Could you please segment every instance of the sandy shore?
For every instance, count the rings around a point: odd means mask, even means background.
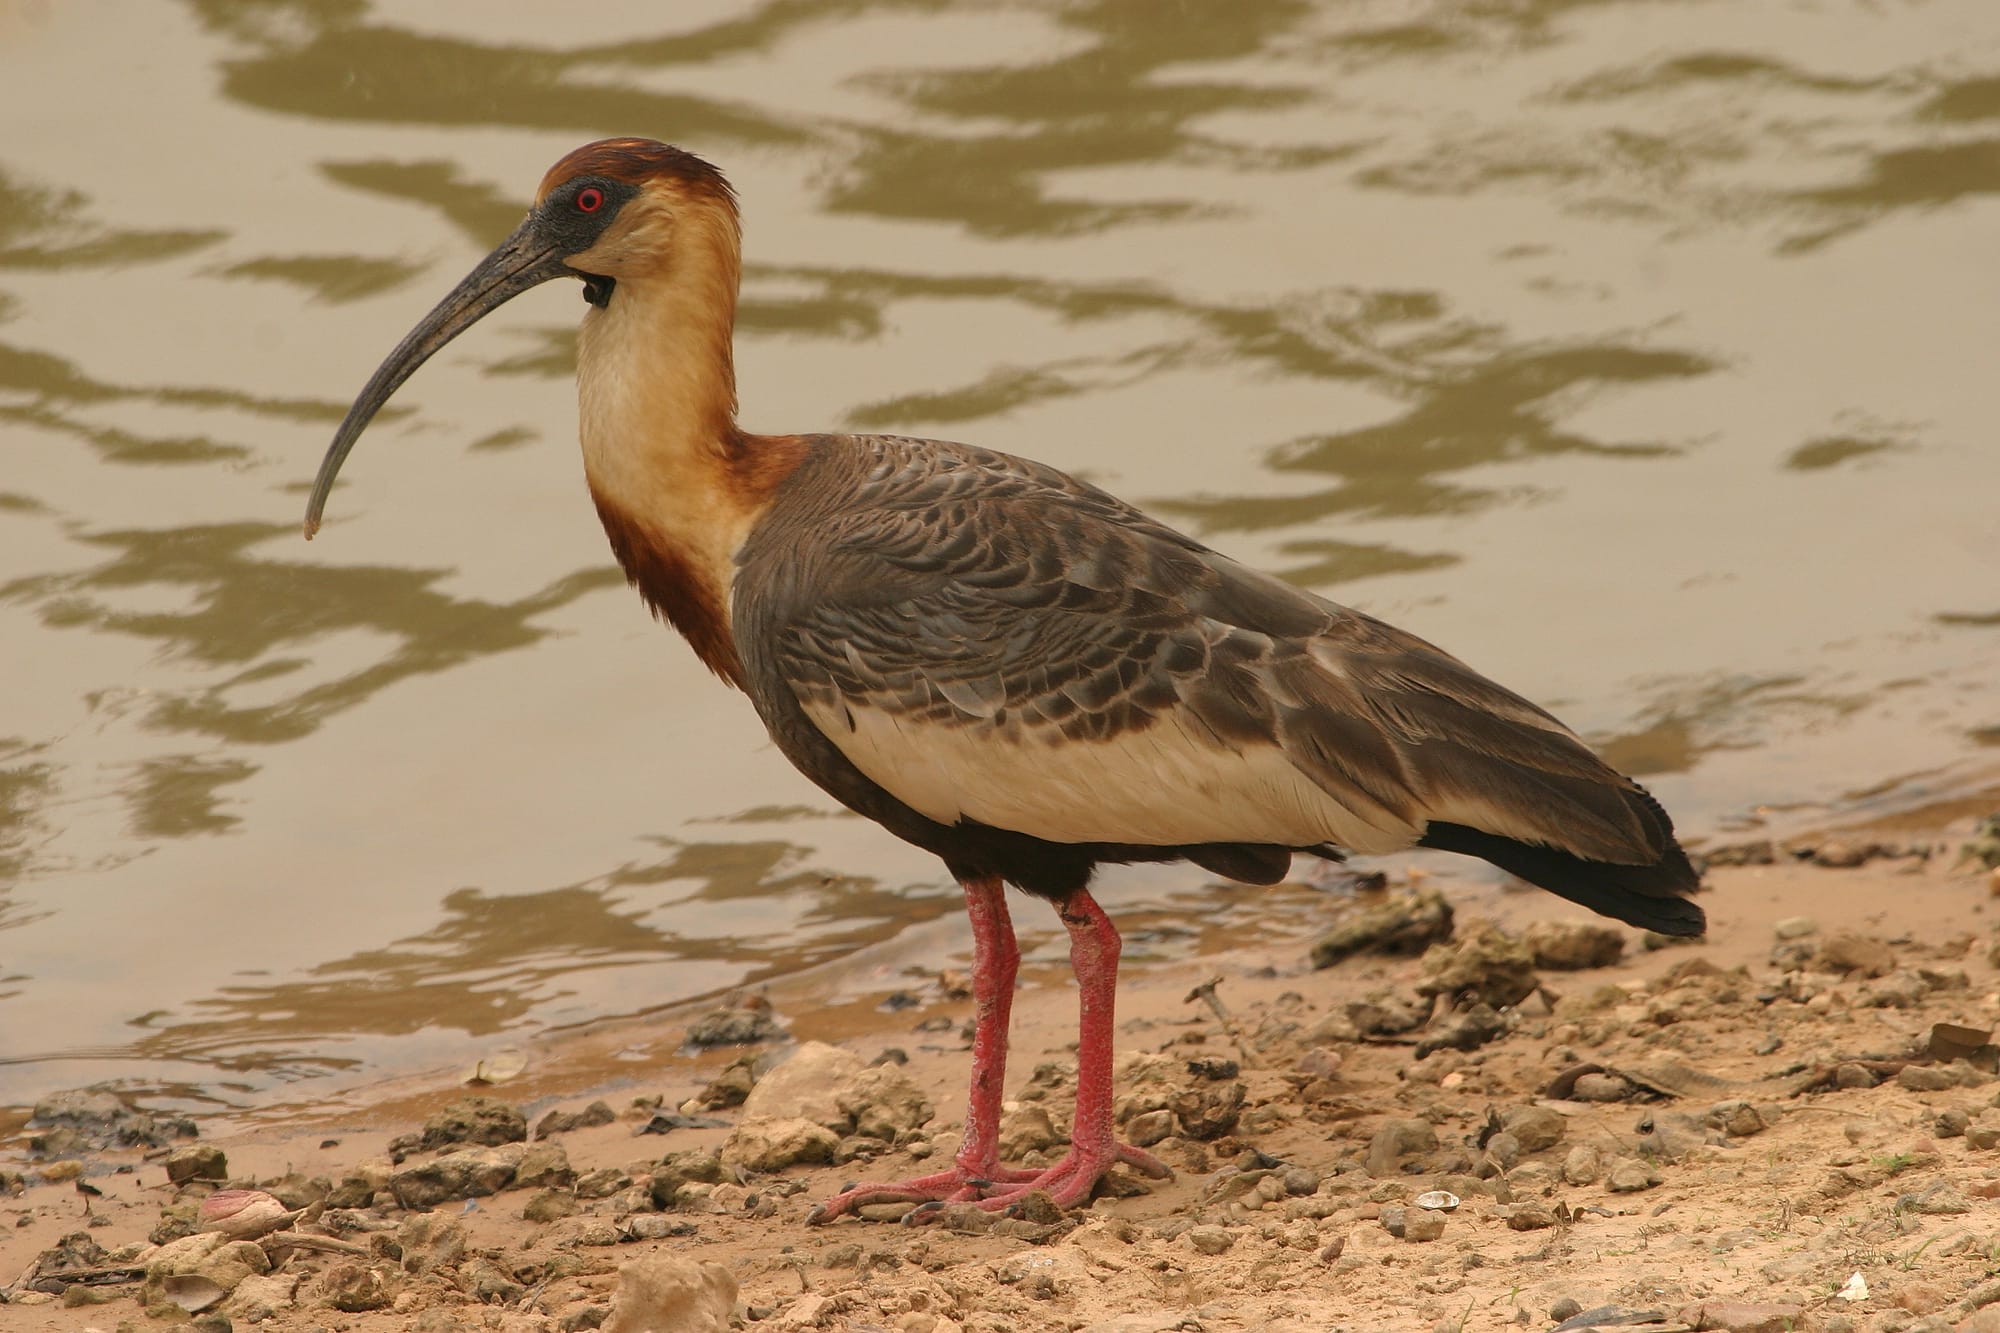
[[[741,1143],[742,1108],[697,1112],[720,1123],[639,1136],[646,1115],[696,1099],[744,1050],[671,1055],[692,1015],[672,1014],[538,1043],[520,1075],[480,1092],[525,1109],[527,1124],[603,1099],[615,1119],[551,1134],[561,1159],[489,1147],[498,1171],[539,1181],[425,1209],[398,1204],[382,1174],[433,1161],[434,1152],[387,1163],[388,1144],[468,1093],[447,1075],[379,1087],[354,1106],[242,1128],[217,1138],[232,1186],[264,1186],[297,1206],[336,1190],[288,1230],[244,1242],[249,1270],[199,1313],[205,1327],[350,1330],[595,1328],[614,1300],[621,1267],[653,1255],[719,1262],[736,1281],[735,1317],[752,1327],[905,1330],[1424,1329],[1548,1328],[1573,1310],[1658,1311],[1657,1328],[2000,1329],[2000,1081],[1970,1064],[1928,1060],[1925,1045],[1938,1022],[1988,1030],[2000,1016],[1990,875],[1957,859],[1971,826],[1948,811],[1895,828],[1843,832],[1847,849],[1937,847],[1937,855],[1846,856],[1711,868],[1707,943],[1653,950],[1621,927],[1622,958],[1587,970],[1536,969],[1540,989],[1500,1012],[1499,1035],[1475,1049],[1413,1053],[1452,1020],[1385,1035],[1440,959],[1361,954],[1319,971],[1307,961],[1312,938],[1342,913],[1386,898],[1293,886],[1272,891],[1271,929],[1249,942],[1129,962],[1120,996],[1122,1116],[1177,1172],[1167,1183],[1117,1176],[1112,1194],[1070,1218],[1013,1220],[990,1232],[852,1221],[809,1228],[807,1208],[851,1179],[907,1176],[948,1159],[962,1112],[969,1010],[932,940],[767,991],[772,1012],[797,1042],[822,1042],[871,1063],[893,1046],[908,1057],[868,1076],[936,1108],[878,1158],[700,1178],[703,1152]],[[145,1327],[144,1300],[202,1303],[192,1278],[170,1282],[146,1237],[215,1186],[168,1184],[162,1156],[125,1148],[81,1157],[93,1198],[44,1161],[0,1202],[0,1327],[15,1330]],[[1033,954],[1015,1007],[1012,1134],[1030,1146],[1067,1115],[1075,994],[1051,950]],[[1511,936],[1580,915],[1550,895],[1479,888],[1436,874],[1417,878],[1455,903],[1458,949],[1489,920]],[[149,1282],[78,1283],[65,1295],[30,1290],[39,1255],[80,1230],[101,1249],[97,1269],[155,1269]],[[1215,976],[1236,1032],[1188,994]],[[1448,1213],[1413,1206],[1434,1188],[1460,1198]]]

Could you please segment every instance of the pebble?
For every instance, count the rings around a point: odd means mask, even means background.
[[[1426,1209],[1413,1209],[1406,1216],[1403,1238],[1411,1242],[1428,1242],[1437,1240],[1444,1234],[1447,1222],[1446,1215],[1442,1212]]]
[[[1343,1064],[1343,1057],[1339,1051],[1323,1046],[1317,1046],[1307,1050],[1297,1063],[1297,1070],[1312,1077],[1331,1080],[1337,1076]]]
[[[615,1123],[616,1113],[608,1103],[597,1099],[580,1112],[564,1112],[552,1109],[537,1122],[535,1133],[536,1139],[545,1139],[554,1134]]]
[[[774,1172],[799,1163],[831,1163],[840,1138],[824,1126],[802,1118],[780,1119],[746,1118],[733,1131],[721,1150],[721,1159],[725,1165],[753,1171]]]
[[[1533,1106],[1521,1106],[1508,1111],[1503,1118],[1504,1129],[1514,1136],[1523,1152],[1530,1153],[1540,1152],[1559,1143],[1566,1134],[1567,1122],[1562,1115],[1545,1107]]]
[[[1613,1164],[1606,1180],[1607,1188],[1613,1193],[1638,1192],[1655,1187],[1661,1182],[1657,1172],[1643,1160],[1636,1158],[1623,1158]]]
[[[1595,1183],[1602,1175],[1603,1167],[1601,1154],[1595,1146],[1587,1144],[1574,1145],[1566,1156],[1562,1168],[1562,1178],[1568,1185],[1580,1187]]]
[[[1235,1244],[1235,1236],[1224,1227],[1209,1225],[1201,1225],[1190,1228],[1184,1233],[1190,1245],[1200,1253],[1208,1255],[1222,1254]]]
[[[1874,1088],[1880,1081],[1876,1074],[1865,1066],[1852,1061],[1839,1064],[1834,1071],[1834,1083],[1837,1088],[1852,1090]]]
[[[659,1330],[671,1330],[675,1333],[726,1333],[739,1288],[735,1277],[724,1264],[699,1262],[675,1255],[657,1252],[634,1260],[619,1268],[619,1289],[602,1326],[606,1333],[654,1333]],[[807,1295],[794,1302],[793,1311],[802,1301],[825,1305],[826,1297]]]
[[[999,1153],[1002,1160],[1017,1161],[1032,1153],[1054,1148],[1064,1141],[1062,1134],[1056,1129],[1047,1109],[1038,1102],[1009,1102],[1004,1104],[999,1133]]]
[[[399,1158],[412,1152],[434,1150],[458,1144],[493,1147],[527,1140],[528,1133],[524,1114],[517,1108],[496,1098],[468,1095],[427,1119],[420,1133],[400,1136],[390,1143],[391,1156]]]
[[[1818,924],[1813,918],[1805,916],[1794,916],[1781,919],[1774,923],[1774,933],[1776,938],[1782,941],[1802,938],[1818,933]]]
[[[1623,932],[1593,922],[1536,922],[1529,927],[1524,937],[1536,966],[1552,970],[1579,970],[1609,966],[1619,961],[1623,954],[1626,938]]]
[[[1716,1103],[1710,1107],[1704,1118],[1706,1123],[1732,1137],[1748,1137],[1762,1132],[1776,1121],[1768,1119],[1759,1108],[1745,1100],[1735,1099]]]
[[[1174,1113],[1167,1109],[1160,1109],[1133,1115],[1124,1125],[1125,1138],[1134,1146],[1144,1148],[1153,1146],[1174,1135],[1176,1131]]]
[[[1397,1118],[1384,1121],[1372,1137],[1365,1161],[1368,1173],[1379,1178],[1395,1175],[1399,1158],[1410,1153],[1432,1151],[1438,1146],[1434,1127],[1426,1120],[1410,1118]]]
[[[1899,1071],[1896,1077],[1896,1084],[1904,1090],[1916,1092],[1928,1092],[1943,1091],[1958,1086],[1958,1076],[1951,1070],[1935,1066],[1914,1065],[1907,1065]]]
[[[1869,978],[1884,976],[1895,968],[1894,954],[1887,944],[1878,939],[1844,930],[1829,937],[1821,943],[1815,956],[1816,966],[1821,970]]]
[[[702,1016],[688,1027],[685,1037],[686,1045],[703,1049],[720,1046],[751,1045],[783,1038],[783,1030],[765,1010],[727,1007]]]
[[[1553,1227],[1557,1220],[1551,1208],[1539,1201],[1526,1201],[1519,1203],[1501,1206],[1496,1212],[1511,1230],[1528,1231]]]
[[[743,1103],[743,1116],[777,1120],[804,1119],[832,1128],[848,1125],[850,1119],[838,1104],[837,1093],[840,1087],[860,1074],[866,1066],[860,1055],[820,1041],[808,1041],[798,1046],[789,1057],[758,1079]]]
[[[1691,1327],[1728,1333],[1784,1333],[1800,1327],[1802,1311],[1800,1306],[1789,1304],[1756,1304],[1728,1301],[1707,1301],[1679,1312],[1679,1321]]]
[[[573,1193],[560,1190],[544,1190],[531,1197],[523,1208],[522,1215],[525,1220],[538,1223],[553,1222],[573,1215],[579,1211],[580,1205]]]
[[[452,1200],[493,1195],[511,1183],[527,1149],[515,1141],[501,1146],[467,1148],[395,1171],[387,1185],[399,1206],[410,1209],[428,1208]]]
[[[176,1185],[183,1185],[198,1180],[222,1181],[228,1178],[226,1155],[219,1149],[204,1145],[177,1148],[166,1157],[164,1164],[169,1182]]]
[[[1571,1095],[1575,1100],[1596,1103],[1622,1102],[1630,1099],[1635,1089],[1629,1081],[1616,1075],[1604,1073],[1587,1073],[1576,1078]]]

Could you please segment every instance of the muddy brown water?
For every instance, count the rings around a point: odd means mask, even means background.
[[[569,370],[578,291],[566,283],[521,298],[417,375],[360,445],[314,545],[298,537],[304,488],[348,399],[410,324],[513,224],[545,165],[585,138],[636,133],[674,140],[723,164],[743,194],[748,248],[739,353],[746,424],[758,429],[870,428],[968,439],[1076,469],[1242,557],[1419,631],[1558,711],[1659,792],[1694,837],[1951,795],[2000,762],[2000,387],[2000,12],[1987,0],[1911,4],[1543,3],[629,3],[576,10],[476,5],[0,0],[0,728],[0,1108],[93,1082],[198,1111],[306,1104],[406,1069],[471,1061],[548,1028],[640,1010],[835,959],[957,910],[941,868],[820,798],[616,577],[580,486]],[[1199,875],[1158,869],[1106,876],[1113,910],[1167,922],[1205,909]]]

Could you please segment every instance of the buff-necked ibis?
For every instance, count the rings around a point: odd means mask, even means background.
[[[956,443],[872,435],[755,435],[738,428],[732,347],[740,268],[739,212],[731,186],[706,160],[656,141],[614,138],[577,148],[546,173],[525,221],[414,328],[373,375],[338,430],[315,480],[305,525],[312,536],[340,464],[384,400],[432,353],[514,295],[554,278],[580,278],[587,303],[577,350],[584,475],[616,558],[646,603],[681,632],[708,668],[747,694],[783,754],[831,797],[942,859],[964,891],[975,939],[973,1080],[964,1138],[951,1169],[909,1181],[849,1188],[814,1212],[823,1221],[875,1200],[980,1200],[994,1208],[1037,1188],[1065,1207],[1084,1201],[1114,1162],[1164,1174],[1155,1159],[1114,1139],[1110,1092],[1118,933],[1087,890],[1097,864],[1188,860],[1230,879],[1264,885],[1285,876],[1293,855],[1438,848],[1479,857],[1597,912],[1670,935],[1701,933],[1696,877],[1660,804],[1547,713],[1416,637],[1236,563],[1096,488],[1037,462]],[[1077,1094],[1070,1152],[1049,1170],[1010,1169],[998,1160],[997,1134],[1017,952],[1003,884],[1052,902],[1067,929],[1081,994]]]

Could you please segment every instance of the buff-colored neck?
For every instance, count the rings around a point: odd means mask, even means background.
[[[607,305],[590,309],[581,326],[578,351],[580,430],[586,478],[618,560],[647,601],[685,635],[706,664],[733,684],[742,682],[728,622],[734,557],[783,476],[767,466],[769,450],[785,450],[785,442],[745,436],[735,425],[736,401],[732,341],[739,273],[733,226],[684,226],[656,271],[619,278]]]

